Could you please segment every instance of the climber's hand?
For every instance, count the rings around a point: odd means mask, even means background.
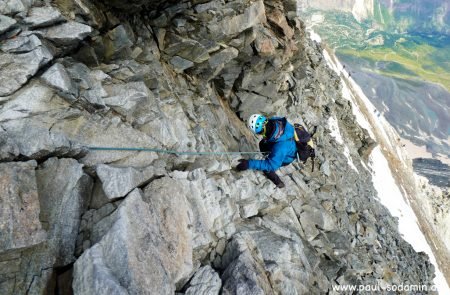
[[[241,160],[240,158],[239,163],[236,167],[237,170],[239,171],[243,171],[248,169],[249,168],[248,165],[248,160],[242,159]]]

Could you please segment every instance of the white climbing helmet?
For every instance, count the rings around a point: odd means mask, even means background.
[[[267,122],[268,121],[266,117],[260,114],[254,114],[250,116],[248,120],[248,127],[256,134],[261,134],[263,131],[264,126]]]

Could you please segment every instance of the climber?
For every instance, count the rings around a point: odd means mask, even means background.
[[[268,157],[264,160],[259,160],[249,159],[251,160],[240,159],[236,169],[240,171],[251,169],[263,171],[266,177],[274,183],[278,188],[282,188],[285,186],[275,171],[281,167],[292,163],[296,158],[297,151],[294,136],[294,126],[287,122],[286,118],[274,117],[268,119],[264,116],[260,114],[253,114],[248,120],[248,126],[255,134],[262,135],[263,139],[259,142],[260,151],[269,153]]]

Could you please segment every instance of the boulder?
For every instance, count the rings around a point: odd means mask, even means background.
[[[114,84],[109,86],[105,86],[105,89],[109,96],[108,96],[103,99],[106,105],[109,106],[119,113],[126,117],[131,118],[134,114],[137,109],[144,106],[148,105],[151,97],[153,98],[152,94],[147,87],[144,82],[132,82],[125,84]]]
[[[66,135],[60,132],[49,130],[52,124],[58,121],[56,114],[62,117],[69,106],[64,100],[55,96],[52,90],[36,82],[31,84],[16,94],[8,98],[8,101],[1,107],[0,120],[1,127],[8,137],[9,150],[17,151],[15,155],[22,155],[28,158],[39,159],[44,157],[50,154],[64,156],[80,156],[85,152],[84,148],[70,140]]]
[[[261,57],[265,57],[273,55],[275,52],[275,47],[271,38],[263,37],[258,37],[255,41],[255,48],[258,53]]]
[[[98,292],[98,286],[103,286],[112,293],[123,294],[174,294],[175,286],[170,273],[165,266],[166,262],[175,259],[169,252],[178,249],[178,244],[166,244],[163,230],[157,226],[159,222],[156,216],[149,213],[152,212],[151,206],[143,201],[140,191],[136,189],[131,193],[127,197],[115,212],[116,220],[106,235],[95,245],[83,253],[74,266],[74,278],[72,286],[75,294],[92,294]]]
[[[220,36],[233,37],[246,30],[260,23],[264,23],[266,20],[265,9],[263,1],[259,0],[254,2],[248,7],[244,11],[243,13],[235,16],[228,16],[218,23],[210,24],[208,28],[213,36]]]
[[[122,54],[130,54],[130,48],[133,44],[133,38],[125,28],[123,25],[120,25],[115,28],[107,33],[103,38],[104,54],[106,60],[110,60],[118,57]]]
[[[32,29],[49,26],[53,25],[57,23],[65,20],[58,9],[48,6],[43,7],[34,7],[29,10],[28,15],[23,21]]]
[[[286,17],[283,12],[279,10],[275,10],[267,14],[267,18],[269,22],[273,24],[283,31],[284,35],[288,38],[292,38],[294,34],[294,30],[289,26],[287,22]]]
[[[183,286],[190,277],[193,271],[193,230],[191,222],[193,214],[185,196],[181,192],[185,189],[178,184],[174,183],[170,178],[166,177],[152,181],[145,189],[143,200],[149,204],[154,219],[154,223],[150,224],[154,232],[159,234],[164,243],[156,243],[156,238],[154,246],[156,253],[162,254],[164,267],[169,273],[174,283],[179,287]]]
[[[10,29],[17,23],[14,19],[4,15],[0,15],[0,35],[6,32]]]
[[[242,118],[248,118],[256,109],[260,112],[265,113],[269,112],[269,107],[270,109],[271,102],[270,98],[251,92],[241,91],[236,93],[236,94],[241,102],[239,106],[239,110],[241,113]]]
[[[224,271],[221,279],[223,280],[222,294],[275,294],[265,270],[262,265],[263,264],[262,257],[256,252],[252,252],[253,245],[247,244],[246,240],[236,236],[228,245],[225,255],[225,260],[228,265]]]
[[[23,162],[0,163],[0,190],[2,193],[0,200],[1,209],[0,214],[0,254],[8,250],[12,250],[30,247],[38,244],[44,242],[47,236],[39,219],[40,207],[36,182],[35,171],[37,164],[35,161]]]
[[[9,95],[20,89],[22,85],[26,83],[40,68],[52,60],[53,56],[49,50],[44,46],[39,46],[30,52],[19,54],[0,54],[0,96],[4,96]]]
[[[190,61],[196,63],[200,63],[205,61],[210,58],[208,50],[202,44],[195,40],[189,39],[184,38],[174,34],[170,33],[165,35],[165,46],[163,50],[167,55],[172,56],[176,55],[182,58]]]
[[[97,244],[91,248],[79,259],[77,261],[74,268],[74,279],[72,288],[75,294],[91,294],[108,295],[112,294],[123,295],[131,294],[121,284],[107,264],[108,263],[105,259],[104,251],[100,244]]]
[[[78,95],[78,90],[74,86],[74,84],[67,71],[63,65],[59,63],[56,63],[46,71],[42,76],[42,80],[48,85],[56,89],[60,94],[63,97],[69,102],[73,102],[77,99]]]
[[[17,156],[19,155],[19,148],[10,137],[9,137],[7,132],[0,126],[0,160],[5,161],[9,161],[13,159]]]
[[[5,52],[11,53],[15,53],[17,54],[29,52],[37,48],[37,47],[42,45],[41,41],[36,35],[32,34],[25,34],[23,33],[21,34],[15,38],[10,39],[6,40],[0,45],[0,49]]]
[[[102,184],[102,188],[109,200],[112,200],[123,197],[135,188],[143,185],[154,177],[160,176],[164,174],[164,171],[158,171],[152,166],[147,167],[142,169],[138,169],[130,167],[126,167],[122,168],[101,164],[96,167],[96,172]]]
[[[210,267],[212,266],[207,265],[207,266],[202,267],[196,272],[194,276],[189,283],[189,286],[184,294],[188,295],[218,295],[220,291],[222,283],[220,278],[216,271]]]
[[[305,204],[302,208],[302,212],[297,212],[297,216],[298,215],[303,228],[310,227],[316,227],[325,231],[331,231],[336,228],[336,224],[331,215],[323,208],[319,209]]]
[[[0,14],[12,15],[23,12],[26,12],[31,5],[33,4],[34,0],[11,0],[7,1],[4,1],[0,2]]]
[[[109,95],[103,87],[102,83],[110,79],[110,77],[100,70],[95,70],[93,71],[83,63],[79,63],[66,60],[64,65],[73,83],[75,88],[78,89],[79,95],[80,98],[87,101],[92,107],[101,109],[105,108],[105,103],[103,98]]]
[[[238,56],[239,52],[238,50],[232,47],[228,47],[219,52],[211,56],[211,57],[208,61],[210,67],[214,69],[221,67],[225,64],[229,62]]]
[[[70,21],[65,23],[50,27],[46,29],[41,30],[42,35],[47,39],[53,42],[58,46],[76,45],[77,44],[91,34],[93,31],[91,27],[74,21]]]
[[[36,178],[39,195],[39,199],[41,206],[40,219],[48,233],[47,243],[55,260],[54,265],[55,267],[67,265],[75,261],[74,255],[75,251],[76,239],[78,234],[81,216],[88,204],[92,188],[92,179],[86,174],[82,170],[83,165],[72,159],[64,159],[50,158],[42,164],[36,173]]]
[[[185,59],[178,56],[175,56],[171,58],[169,62],[173,67],[176,73],[181,73],[185,70],[194,66],[194,64],[192,61],[188,60]]]

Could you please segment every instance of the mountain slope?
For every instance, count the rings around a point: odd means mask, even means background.
[[[438,32],[428,33],[424,30],[411,30],[406,33],[402,33],[388,28],[384,28],[371,21],[358,21],[349,13],[326,11],[328,6],[324,5],[323,10],[307,11],[303,14],[308,24],[323,37],[328,46],[335,49],[336,54],[349,74],[361,87],[374,105],[373,111],[387,118],[401,136],[403,144],[407,147],[414,158],[424,157],[437,159],[449,164],[449,107],[450,96],[448,79],[450,71],[448,64],[450,49],[448,35]],[[435,166],[434,173],[440,174],[439,164]]]
[[[335,286],[380,284],[385,287],[410,281],[433,289],[434,270],[426,254],[417,251],[399,235],[397,221],[378,200],[368,159],[376,144],[367,131],[358,124],[350,102],[341,95],[341,78],[328,67],[320,46],[310,40],[303,24],[296,14],[295,1],[229,1],[173,2],[133,0],[128,3],[79,0],[45,3],[38,1],[13,1],[0,6],[2,35],[0,74],[3,90],[0,99],[0,187],[2,191],[0,220],[0,256],[0,294],[70,293],[83,294],[159,294],[246,293],[265,294],[322,293],[331,292]],[[245,126],[244,120],[255,111],[286,116],[290,122],[302,122],[310,129],[317,125],[315,140],[317,147],[316,167],[295,163],[279,170],[287,188],[278,189],[258,171],[235,172],[238,156],[181,155],[125,150],[95,150],[89,147],[138,147],[197,152],[256,151],[258,141]]]
[[[343,96],[352,101],[353,109],[360,125],[365,127],[380,145],[371,155],[373,180],[381,202],[390,210],[391,214],[399,218],[399,230],[406,240],[411,243],[417,251],[425,251],[431,258],[434,265],[438,268],[436,281],[440,293],[445,294],[449,292],[448,282],[450,266],[446,263],[450,255],[447,220],[450,216],[449,211],[450,207],[445,198],[445,193],[427,183],[414,174],[411,160],[403,145],[398,141],[399,135],[389,123],[377,114],[370,111],[374,107],[360,88],[344,69],[342,65],[332,53],[325,51],[325,56],[329,64],[342,78],[344,83]]]

